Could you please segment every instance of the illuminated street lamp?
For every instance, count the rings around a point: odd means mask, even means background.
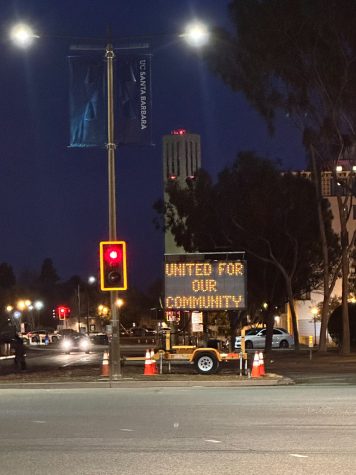
[[[115,302],[116,306],[120,309],[123,305],[124,304],[124,300],[120,298],[118,298]]]
[[[23,23],[19,23],[12,27],[10,31],[10,37],[13,42],[18,46],[22,48],[26,48],[32,44],[35,38],[39,38],[39,36],[35,35],[31,27]]]
[[[316,324],[317,316],[319,312],[318,308],[316,307],[312,307],[311,312],[313,317],[314,329],[314,345],[316,345]]]
[[[14,312],[14,317],[17,318],[20,323],[20,327],[21,331],[24,331],[25,330],[21,328],[22,324],[21,318],[23,313],[23,312],[32,310],[30,308],[32,304],[31,300],[27,299],[21,299],[16,302],[16,308],[19,314],[15,315],[16,312]]]
[[[26,307],[26,305],[24,300],[20,300],[16,303],[16,307],[19,311],[23,311]]]
[[[42,301],[38,300],[36,301],[35,301],[33,305],[37,313],[37,322],[36,322],[39,327],[40,324],[40,313],[44,306],[44,303]]]
[[[42,301],[35,301],[34,304],[34,308],[39,311],[40,310],[44,307],[44,305]]]
[[[99,315],[103,316],[107,316],[109,313],[109,308],[107,306],[100,304],[98,307],[98,311]]]
[[[86,320],[87,332],[89,335],[90,331],[89,321],[90,315],[90,303],[89,290],[87,287],[86,291],[87,297],[87,313]],[[88,284],[91,285],[95,284],[96,280],[97,280],[95,276],[89,276],[88,279]]]
[[[190,45],[194,47],[201,47],[208,43],[210,35],[207,26],[198,22],[190,24],[186,27],[184,34],[178,35],[183,38]]]

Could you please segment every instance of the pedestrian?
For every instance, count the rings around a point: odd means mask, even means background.
[[[45,337],[45,345],[47,346],[49,343],[49,336],[48,332],[46,332]]]
[[[15,337],[14,347],[15,353],[15,364],[17,368],[21,370],[25,370],[26,368],[26,361],[25,357],[26,357],[25,349],[23,341],[17,334]]]

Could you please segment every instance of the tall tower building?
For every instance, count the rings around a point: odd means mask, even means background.
[[[181,186],[185,186],[188,179],[193,178],[200,167],[201,169],[201,152],[200,135],[187,132],[185,129],[176,129],[171,132],[171,134],[163,136],[163,173],[164,191],[169,180],[177,180]],[[168,230],[165,234],[165,253],[184,253],[183,248],[177,246],[171,233]],[[167,201],[169,199],[165,191],[164,194],[164,200]]]

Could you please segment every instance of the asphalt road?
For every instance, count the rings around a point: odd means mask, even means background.
[[[13,475],[34,474],[108,475],[114,474],[173,475],[248,474],[352,474],[356,472],[356,386],[333,387],[289,386],[285,387],[214,388],[100,389],[0,389],[0,473]]]
[[[33,370],[63,368],[72,366],[101,365],[104,351],[108,351],[108,346],[100,345],[93,345],[89,354],[82,351],[73,350],[69,355],[64,352],[57,346],[53,345],[49,345],[48,347],[40,346],[31,346],[26,349],[27,354],[26,358],[27,366]],[[122,347],[122,355],[127,356],[144,356],[148,345],[135,345],[126,345]],[[13,360],[0,360],[0,372],[7,372],[7,369],[13,368]]]

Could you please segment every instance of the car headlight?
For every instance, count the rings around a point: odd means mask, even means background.
[[[83,350],[85,351],[89,349],[90,345],[90,341],[88,340],[83,340],[81,341],[80,342],[79,347]]]
[[[62,348],[65,350],[69,350],[72,346],[72,344],[70,340],[66,339],[65,338],[62,342]]]

